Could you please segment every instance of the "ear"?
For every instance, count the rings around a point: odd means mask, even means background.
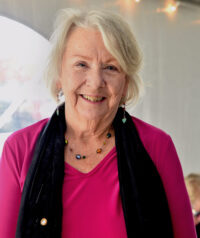
[[[56,82],[56,88],[59,90],[62,88],[61,81],[59,78]]]

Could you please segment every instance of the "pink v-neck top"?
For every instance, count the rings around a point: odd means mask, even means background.
[[[72,238],[88,237],[103,238],[123,238],[127,237],[124,218],[119,193],[119,187],[117,163],[116,148],[113,148],[107,155],[93,170],[86,174],[80,172],[66,163],[65,170],[65,175],[63,191],[63,209],[66,210],[63,217],[63,237]]]
[[[65,162],[65,174],[63,188],[63,213],[62,238],[127,238],[125,223],[120,195],[117,162],[117,156],[115,146],[107,155],[93,170],[86,174],[80,172]],[[182,170],[174,145],[170,137],[162,131],[134,117],[133,120],[139,133],[140,138],[144,146],[155,164],[163,182],[167,197],[173,225],[174,238],[196,238],[195,230],[193,221],[189,199],[186,190]],[[37,138],[41,130],[47,122],[48,118],[14,133],[9,137],[5,143],[0,163],[0,238],[15,238],[15,233],[22,191],[27,172],[32,159]]]

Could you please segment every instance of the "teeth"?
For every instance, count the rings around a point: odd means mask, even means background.
[[[82,95],[83,97],[84,98],[88,100],[93,102],[97,102],[103,100],[103,97],[94,97],[86,95]]]

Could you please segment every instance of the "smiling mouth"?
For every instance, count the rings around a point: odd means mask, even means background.
[[[104,100],[105,98],[106,97],[93,96],[85,95],[81,94],[82,98],[83,98],[89,101],[94,102],[100,102]]]

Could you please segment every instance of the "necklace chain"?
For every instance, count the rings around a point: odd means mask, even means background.
[[[106,145],[106,140],[104,140],[102,146],[96,149],[96,153],[99,154],[101,154],[103,150],[102,148]],[[82,159],[86,159],[88,157],[86,155],[82,155],[79,153],[77,154],[75,154],[75,158],[78,160]],[[112,136],[110,132],[109,131],[106,135],[106,139],[112,138],[110,137]],[[69,140],[66,138],[65,139],[65,144],[68,145],[69,144]],[[69,150],[72,151],[72,149]]]

